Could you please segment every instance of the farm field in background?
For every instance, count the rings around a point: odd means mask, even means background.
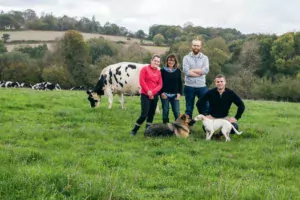
[[[130,131],[140,113],[139,97],[125,97],[125,105],[128,110],[122,110],[116,95],[112,110],[107,110],[107,97],[103,98],[99,108],[95,109],[90,109],[85,91],[39,91],[27,89],[0,88],[0,119],[1,123],[0,136],[0,153],[1,157],[0,184],[0,199],[167,199],[297,199],[300,195],[299,189],[300,185],[300,137],[299,132],[300,106],[296,103],[265,101],[255,101],[245,100],[246,110],[239,124],[243,134],[239,136],[233,134],[231,142],[217,141],[206,141],[200,123],[195,124],[190,137],[186,139],[172,138],[144,138],[143,133],[145,123],[135,138],[129,135]],[[184,112],[184,98],[181,98],[181,112]],[[161,115],[157,114],[154,122],[161,122]],[[236,109],[234,105],[230,113],[235,113]]]
[[[21,40],[27,40],[46,41],[55,40],[56,38],[60,38],[64,35],[65,31],[0,31],[0,35],[2,35],[6,33],[10,34],[10,40],[8,41]],[[125,42],[128,46],[128,44],[140,43],[140,39],[134,38],[129,39],[131,40],[127,40],[127,37],[123,36],[117,36],[107,35],[88,33],[81,33],[83,36],[85,40],[102,36],[106,39],[109,40],[116,42],[119,41]],[[146,46],[140,45],[143,47],[153,53],[161,54],[165,53],[168,49],[168,47],[150,46]],[[14,47],[22,45],[22,46],[25,45],[36,46],[41,44],[6,44],[8,51],[12,51]],[[153,44],[153,42],[148,40],[144,40],[142,41],[146,44]],[[51,43],[47,43],[48,48],[51,50],[52,45]]]

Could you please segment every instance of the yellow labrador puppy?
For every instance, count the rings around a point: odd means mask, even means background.
[[[232,124],[228,121],[224,119],[210,119],[200,114],[194,118],[195,121],[199,121],[202,120],[202,123],[205,128],[206,132],[206,140],[210,140],[215,131],[219,129],[220,127],[222,133],[225,137],[226,138],[226,142],[231,140],[230,139],[229,135],[231,131],[232,128],[238,135],[242,134],[242,132],[238,132]]]

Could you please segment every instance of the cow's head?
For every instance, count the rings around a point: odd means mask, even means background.
[[[104,88],[107,83],[106,79],[106,75],[101,75],[100,78],[97,83],[94,89],[92,90],[87,90],[88,97],[87,99],[89,100],[91,108],[97,108],[99,106],[100,102],[101,95],[104,95]]]
[[[87,90],[88,97],[87,99],[89,100],[91,108],[97,108],[99,106],[100,102],[100,96],[97,96],[99,95],[95,92],[90,91],[92,90]]]

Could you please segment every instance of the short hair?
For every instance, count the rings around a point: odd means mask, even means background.
[[[160,55],[156,54],[154,54],[151,59],[151,62],[154,58],[158,58],[161,59]]]
[[[222,74],[218,74],[215,78],[215,79],[218,78],[224,78],[224,80],[226,80],[225,75]]]
[[[174,68],[177,68],[178,66],[178,61],[175,55],[176,54],[169,54],[166,59],[166,66],[168,66],[168,62],[169,58],[174,58],[175,64],[174,63]]]
[[[192,44],[195,42],[201,42],[202,45],[202,39],[201,41],[198,37],[192,40]]]

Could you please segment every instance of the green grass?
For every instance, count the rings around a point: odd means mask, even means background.
[[[282,102],[246,101],[246,110],[239,124],[243,135],[233,135],[229,144],[222,141],[205,141],[201,123],[195,125],[192,130],[192,134],[188,139],[170,138],[144,138],[142,129],[136,137],[131,137],[129,133],[139,114],[139,97],[125,97],[127,111],[121,110],[117,97],[112,110],[107,110],[107,98],[104,98],[99,108],[95,109],[90,108],[84,91],[36,91],[28,89],[6,89],[0,88],[0,154],[1,158],[0,173],[0,199],[185,199],[300,199],[300,170],[300,138],[299,134],[300,108],[299,104]],[[155,115],[155,122],[161,122],[161,115]],[[182,98],[180,111],[184,112],[184,98]],[[231,113],[235,112],[236,108],[232,107]]]

